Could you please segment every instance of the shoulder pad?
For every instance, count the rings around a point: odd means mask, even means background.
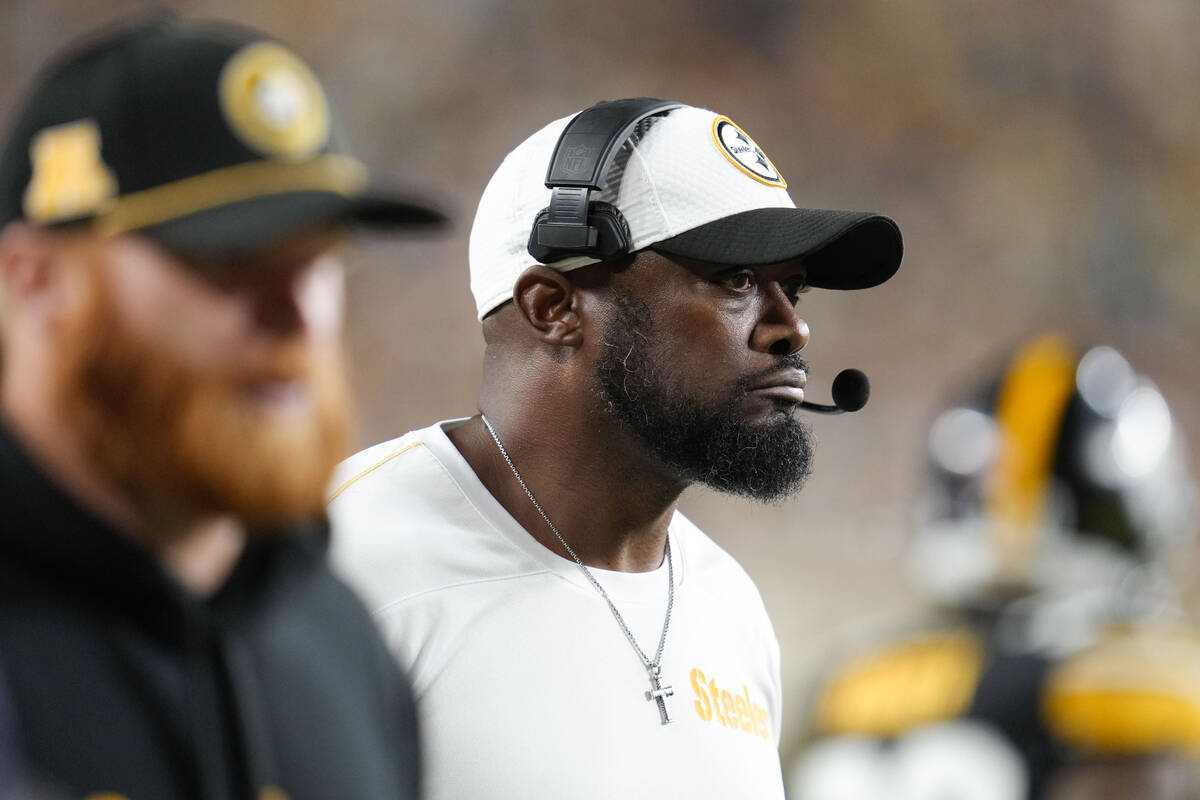
[[[957,717],[966,710],[973,696],[983,664],[983,648],[975,635],[965,628],[923,634],[881,646],[844,664],[831,676],[817,700],[815,719],[816,732],[825,735],[851,734],[890,737],[920,726]]]
[[[1104,753],[1135,754],[1180,749],[1200,754],[1200,634],[1194,630],[1176,627],[1123,626],[1111,629],[1099,643],[1057,665],[1051,672],[1043,699],[1043,714],[1048,729],[1061,740],[1083,750]]]

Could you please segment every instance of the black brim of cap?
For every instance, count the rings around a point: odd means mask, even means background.
[[[367,228],[375,231],[402,230],[433,230],[447,223],[446,215],[429,205],[379,193],[350,197],[332,191],[296,191],[250,198],[203,210],[140,229],[139,233],[149,236],[170,250],[191,257],[209,260],[236,258],[262,251],[304,232],[340,223]]]
[[[739,213],[704,225],[651,245],[651,249],[668,254],[714,263],[753,266],[787,262],[803,258],[808,268],[807,283],[813,287],[844,290],[868,288],[885,282],[899,269],[903,252],[901,232],[895,222],[888,217],[868,212],[783,208],[762,208]]]

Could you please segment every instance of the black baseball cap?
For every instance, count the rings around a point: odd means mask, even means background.
[[[653,249],[668,254],[710,262],[748,266],[778,263],[804,258],[807,268],[807,284],[818,288],[847,290],[869,288],[883,283],[899,270],[903,248],[900,230],[891,218],[870,212],[799,208],[759,208],[727,216],[652,245]]]
[[[340,147],[334,111],[313,71],[286,46],[258,31],[228,23],[190,20],[166,14],[101,34],[60,56],[37,76],[0,156],[0,227],[18,219],[40,226],[83,224],[108,235],[137,231],[182,254],[206,259],[235,257],[259,250],[305,230],[341,220],[377,229],[434,227],[447,221],[439,210],[400,191],[381,189],[363,164]]]

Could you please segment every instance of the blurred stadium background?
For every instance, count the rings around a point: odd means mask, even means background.
[[[468,291],[466,241],[475,201],[502,155],[540,125],[600,99],[636,95],[671,97],[725,112],[750,132],[783,172],[798,204],[884,210],[902,225],[907,251],[902,271],[890,283],[865,293],[813,292],[802,303],[812,328],[810,394],[822,401],[837,370],[858,365],[873,379],[873,400],[858,416],[812,420],[820,441],[815,475],[798,499],[767,508],[697,490],[686,495],[684,509],[742,562],[762,590],[782,641],[786,698],[784,753],[795,747],[804,686],[828,647],[850,626],[904,613],[920,601],[899,566],[922,476],[927,425],[955,388],[995,367],[1014,344],[1033,332],[1054,328],[1084,342],[1111,343],[1159,384],[1200,463],[1200,363],[1191,348],[1200,338],[1200,49],[1200,5],[1186,0],[1077,0],[994,3],[747,0],[439,0],[261,0],[204,0],[152,4],[130,0],[6,0],[0,7],[0,119],[9,115],[37,65],[71,37],[105,22],[166,7],[190,14],[228,18],[268,29],[303,53],[326,78],[358,152],[415,187],[433,187],[456,209],[457,227],[446,241],[377,241],[354,252],[350,291],[350,344],[363,445],[473,409],[482,344]],[[1196,560],[1191,551],[1178,567],[1196,607]]]

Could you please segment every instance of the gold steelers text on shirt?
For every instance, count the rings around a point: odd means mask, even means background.
[[[695,698],[693,707],[700,719],[706,722],[713,721],[722,726],[766,739],[770,739],[770,718],[767,709],[752,700],[748,686],[743,684],[741,693],[720,687],[715,678],[711,679],[699,668],[693,668],[689,675]]]
[[[227,62],[220,76],[219,95],[222,110],[232,130],[248,146],[267,155],[300,161],[313,156],[327,143],[331,129],[329,107],[317,78],[301,60],[281,45],[271,42],[258,42],[241,49]]]

